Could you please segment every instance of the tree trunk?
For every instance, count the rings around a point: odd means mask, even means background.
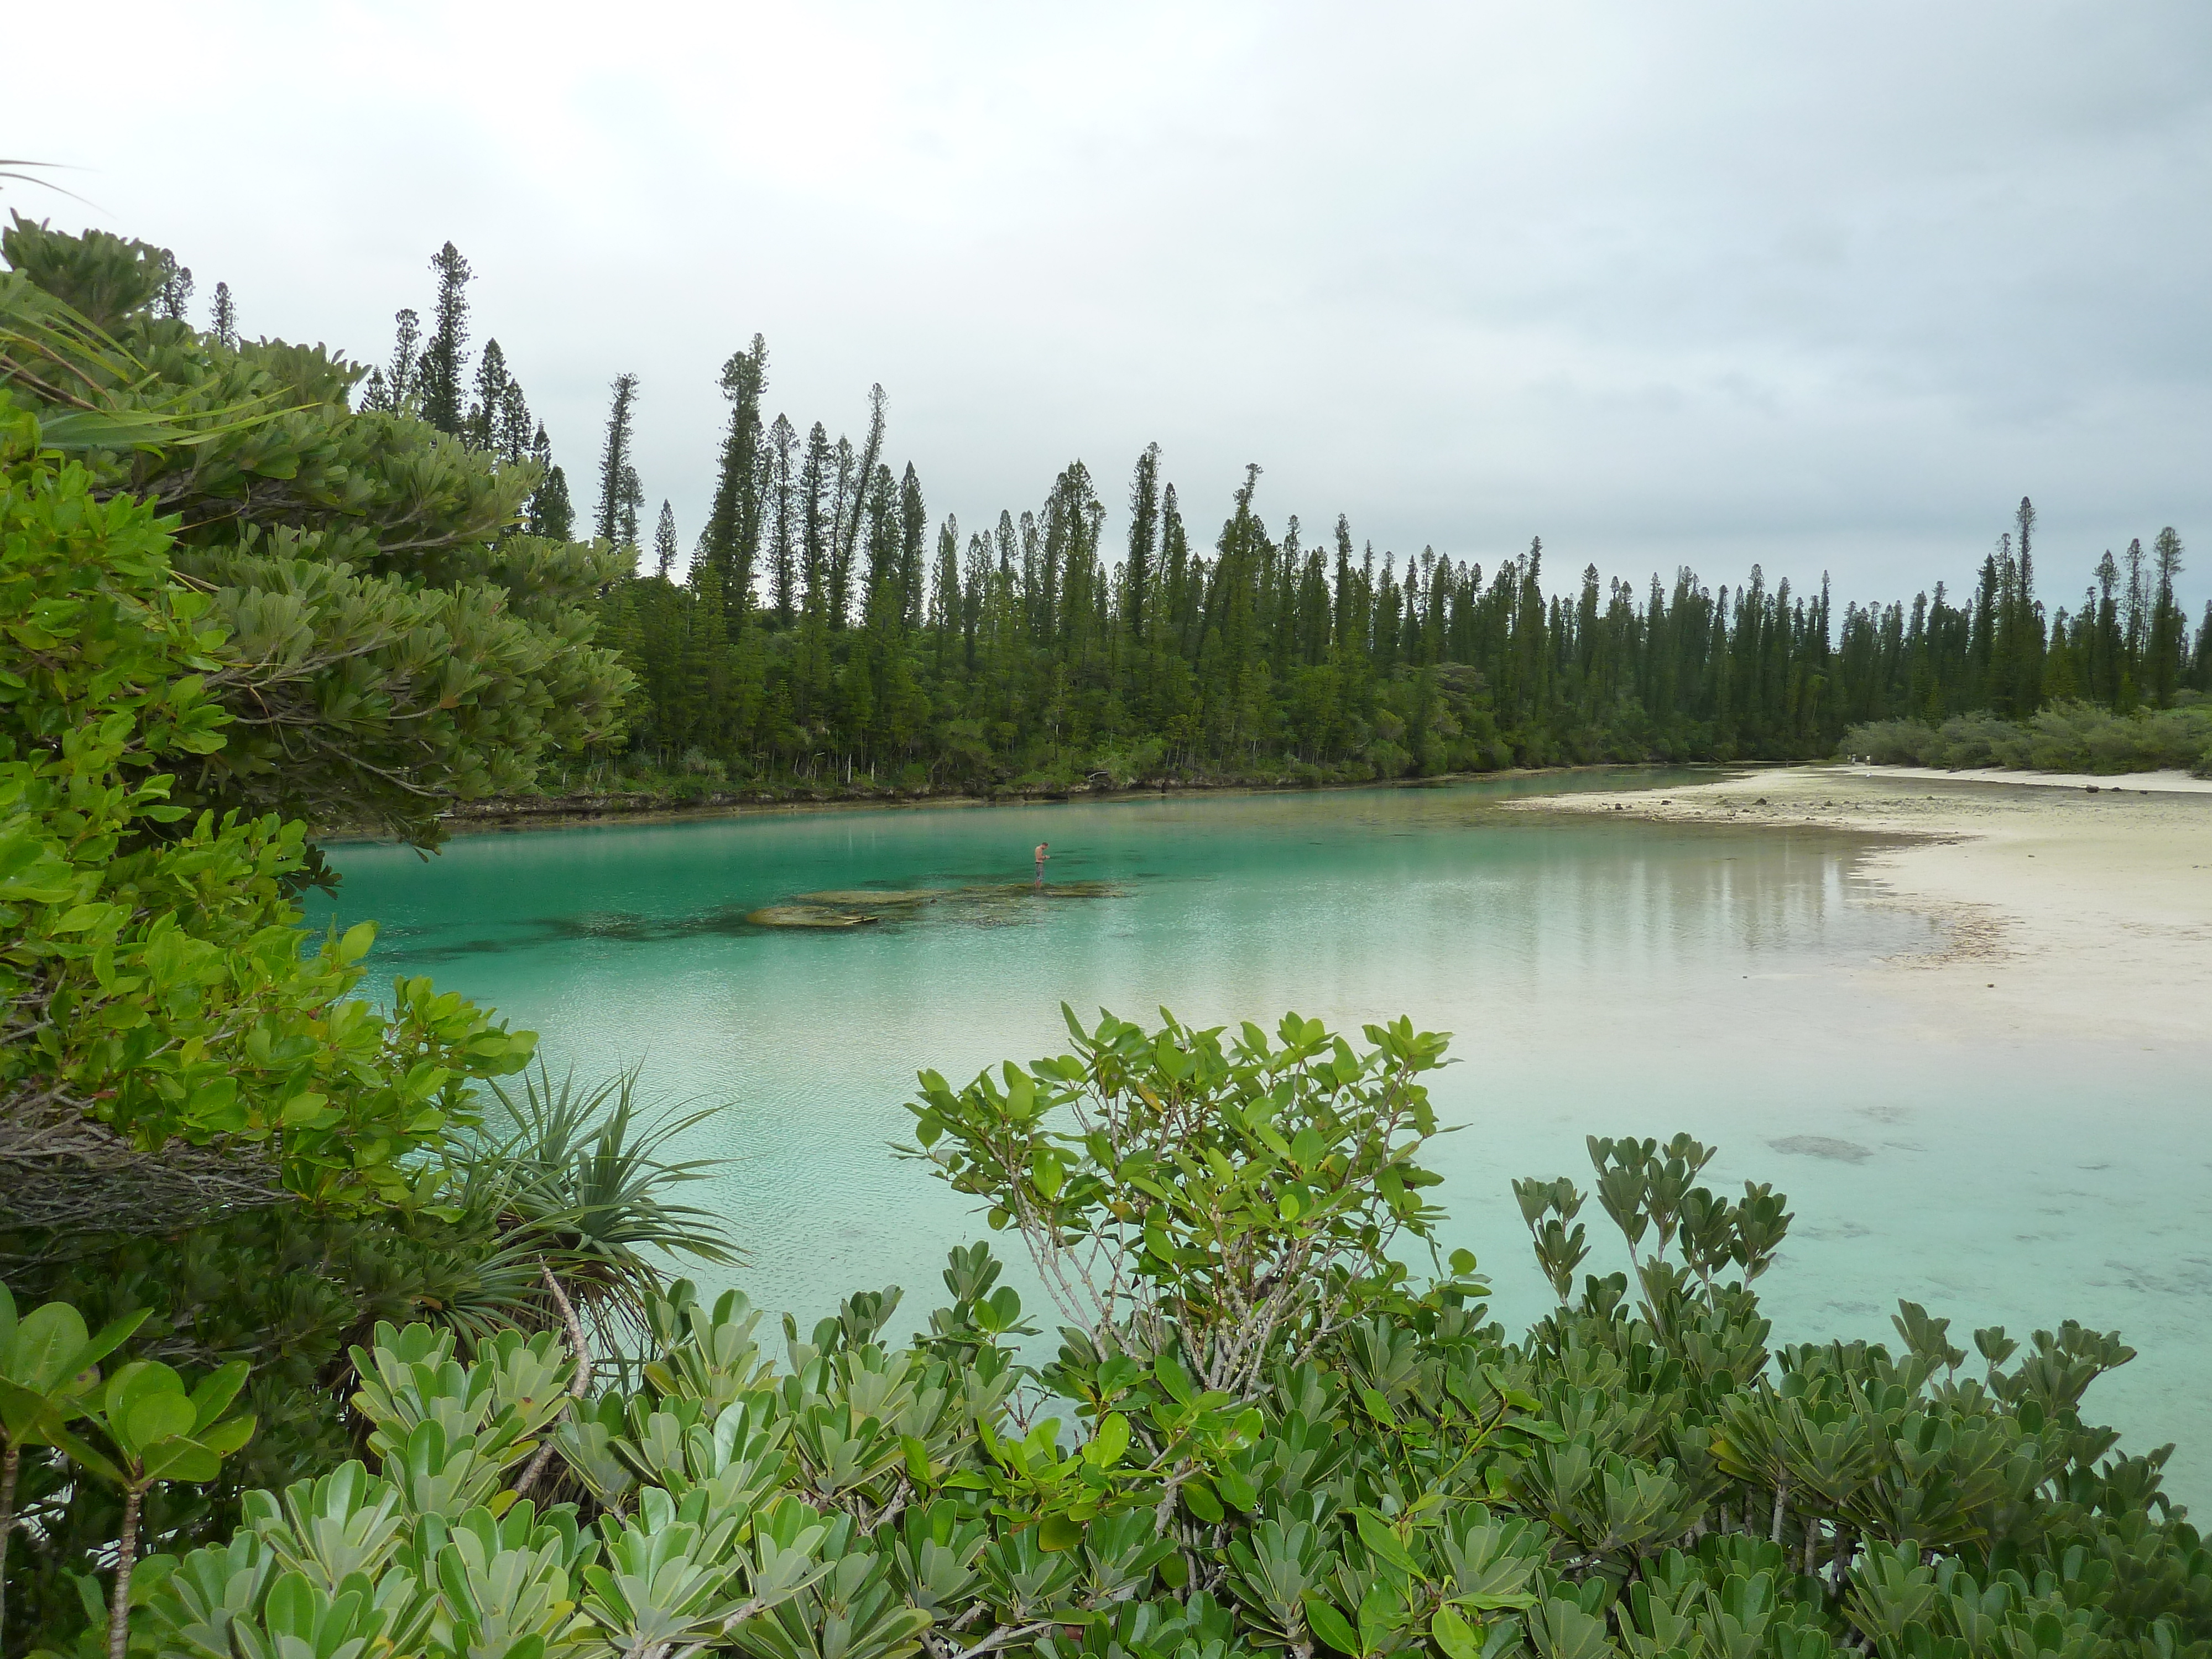
[[[21,1448],[11,1442],[0,1462],[0,1632],[4,1632],[5,1608],[6,1566],[14,1522],[14,1504],[21,1455]]]
[[[551,1296],[564,1322],[574,1357],[574,1366],[567,1390],[570,1401],[556,1418],[544,1425],[543,1443],[513,1490],[519,1498],[527,1494],[554,1451],[553,1431],[559,1421],[569,1413],[574,1402],[585,1397],[593,1370],[592,1358],[580,1321],[572,1304],[549,1265],[541,1259],[541,1281]]]
[[[128,1625],[131,1586],[137,1545],[137,1534],[143,1490],[134,1487],[127,1490],[108,1626],[108,1659],[126,1659],[129,1636]]]

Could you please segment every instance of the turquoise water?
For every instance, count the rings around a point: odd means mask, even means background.
[[[1932,920],[1868,901],[1854,866],[1863,844],[1832,836],[1500,811],[1504,797],[1561,787],[1549,778],[1412,789],[989,808],[838,811],[467,837],[427,863],[402,848],[343,846],[339,919],[383,922],[373,970],[432,975],[540,1033],[549,1061],[595,1077],[641,1060],[648,1089],[665,1099],[729,1103],[684,1150],[735,1160],[706,1192],[753,1254],[734,1277],[759,1302],[812,1319],[851,1290],[902,1284],[912,1315],[933,1306],[945,1248],[985,1231],[966,1201],[890,1153],[918,1067],[961,1081],[1001,1058],[1034,1059],[1064,1046],[1060,1003],[1148,1019],[1160,1005],[1208,1024],[1297,1011],[1345,1029],[1401,1014],[1453,1034],[1456,1063],[1434,1085],[1443,1121],[1467,1126],[1434,1146],[1451,1247],[1473,1248],[1496,1283],[1498,1313],[1517,1328],[1546,1301],[1509,1188],[1515,1175],[1589,1174],[1583,1135],[1690,1132],[1722,1148],[1708,1181],[1770,1180],[1797,1216],[1783,1259],[1760,1284],[1780,1341],[1890,1334],[1887,1317],[1901,1295],[1953,1317],[1954,1339],[1991,1322],[2021,1331],[2070,1318],[2123,1332],[2143,1352],[2090,1399],[2136,1448],[2180,1441],[2170,1486],[2212,1502],[2212,1406],[2195,1383],[2212,1354],[2203,1078],[2212,1044],[2154,1054],[2073,1040],[1900,1039],[1912,979],[1881,959],[1927,950],[1941,935]],[[878,924],[833,932],[753,927],[745,915],[826,889],[946,890],[934,904],[883,907]],[[1575,789],[1639,787],[1676,774],[1575,774]],[[1024,891],[1037,840],[1050,839],[1053,891]],[[1592,1201],[1593,1269],[1623,1266]],[[1013,1264],[1029,1307],[1048,1316],[1024,1263]]]

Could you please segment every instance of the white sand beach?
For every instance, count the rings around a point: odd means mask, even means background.
[[[1531,809],[1583,812],[1624,811],[1651,819],[1753,830],[1816,827],[1874,836],[1855,873],[1879,894],[1948,922],[1945,948],[1928,956],[1889,960],[1876,973],[1929,1026],[1996,1024],[2027,1035],[2061,1031],[2140,1047],[2212,1041],[2212,781],[2171,772],[2096,778],[2014,773],[1961,773],[1832,764],[1766,769],[1720,781],[1644,792],[1546,798],[1524,804]]]

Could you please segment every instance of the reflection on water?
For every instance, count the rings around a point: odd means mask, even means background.
[[[1434,1091],[1443,1121],[1468,1126],[1435,1147],[1453,1246],[1474,1248],[1498,1284],[1500,1317],[1525,1323],[1546,1297],[1509,1191],[1515,1175],[1588,1174],[1583,1135],[1690,1132],[1723,1148],[1708,1181],[1771,1180],[1797,1214],[1788,1251],[1761,1284],[1780,1339],[1881,1336],[1899,1295],[1972,1326],[2050,1327],[2066,1316],[2123,1330],[2144,1355],[2092,1395],[2138,1445],[2181,1440],[2174,1489],[2211,1501],[2212,1408],[2187,1380],[2212,1349],[2197,1315],[2212,1291],[2212,1245],[2197,1218],[2212,1159],[2199,1127],[2205,1048],[2151,1054],[2071,1039],[2005,1045],[1966,1029],[1946,1041],[1896,1039],[1912,979],[1881,960],[1927,951],[1935,923],[1857,896],[1852,842],[1826,834],[1501,814],[1498,800],[1550,780],[1425,789],[958,810],[821,812],[467,838],[427,866],[396,848],[341,848],[343,919],[382,918],[377,969],[429,972],[543,1033],[550,1062],[600,1073],[639,1059],[665,1095],[734,1103],[686,1152],[736,1158],[714,1191],[756,1257],[740,1276],[757,1299],[812,1318],[851,1289],[897,1281],[926,1310],[947,1246],[984,1231],[957,1197],[889,1154],[917,1067],[962,1079],[1004,1057],[1034,1059],[1065,1044],[1060,1004],[1220,1023],[1296,1010],[1349,1029],[1401,1013],[1455,1037]],[[761,926],[759,913],[805,907],[878,920],[854,927]],[[1034,890],[1030,848],[1049,837],[1054,879]],[[1577,788],[1624,788],[1639,775],[1578,775]],[[1043,1308],[1024,1263],[1013,1266],[1026,1299]]]

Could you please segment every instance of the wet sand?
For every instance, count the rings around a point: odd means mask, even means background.
[[[1948,924],[1943,948],[1925,956],[1889,959],[1875,971],[1874,983],[1900,996],[1905,1030],[2002,1029],[2025,1036],[2061,1035],[2150,1048],[2203,1043],[2212,1038],[2212,782],[2175,773],[2073,779],[2018,774],[1952,774],[1911,769],[1827,765],[1759,770],[1711,783],[1644,792],[1546,798],[1516,804],[1514,810],[1613,813],[1735,830],[1819,830],[1865,834],[1869,842],[1854,872],[1875,897],[1937,915]]]

